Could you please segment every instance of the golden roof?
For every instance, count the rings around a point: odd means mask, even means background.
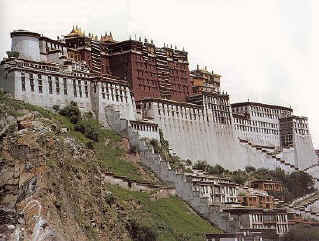
[[[85,37],[85,31],[82,31],[81,28],[79,28],[76,24],[76,27],[73,26],[72,31],[67,35],[68,37],[77,36]]]
[[[102,35],[100,40],[102,41],[109,42],[107,41],[112,42],[116,42],[113,40],[112,33],[110,32],[109,36],[106,32],[103,37]]]

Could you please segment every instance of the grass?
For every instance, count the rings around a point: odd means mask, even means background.
[[[204,240],[204,233],[215,233],[220,231],[198,216],[181,200],[175,197],[166,198],[158,200],[151,200],[150,194],[139,192],[134,192],[126,190],[114,185],[108,185],[107,187],[131,218],[152,229],[157,235],[157,241],[197,241]],[[135,164],[125,160],[126,150],[121,148],[121,137],[114,132],[98,126],[99,135],[98,142],[94,142],[93,147],[99,163],[95,163],[96,160],[90,160],[85,164],[74,162],[71,166],[87,170],[94,165],[98,164],[105,168],[109,168],[114,174],[127,177],[138,181],[144,181],[143,176]],[[0,93],[0,103],[4,105],[0,112],[6,112],[16,117],[23,115],[21,110],[26,109],[30,111],[37,111],[44,117],[50,119],[57,120],[62,127],[67,127],[69,130],[68,134],[72,136],[80,142],[86,144],[92,141],[80,132],[74,130],[74,126],[67,117],[58,114],[58,113],[46,110],[46,109],[9,98]],[[53,159],[47,159],[47,165],[51,168],[57,168],[58,164],[57,160]],[[77,217],[81,226],[85,223],[82,216],[78,213]],[[90,232],[90,238],[94,241],[94,232]],[[81,199],[84,199],[85,193],[81,193]],[[72,187],[70,182],[65,185]],[[132,201],[136,205],[132,207]]]
[[[121,176],[125,176],[131,179],[132,180],[143,181],[144,179],[143,178],[140,174],[138,168],[130,162],[124,159],[124,156],[125,152],[122,148],[118,146],[118,141],[113,139],[111,139],[109,144],[105,147],[105,141],[101,141],[97,142],[94,146],[96,153],[97,158],[99,159],[101,164],[103,167],[108,169],[115,174]]]
[[[115,185],[109,185],[108,188],[121,203],[123,205],[129,205],[131,200],[133,200],[142,205],[141,208],[136,208],[131,211],[130,215],[141,222],[142,224],[151,228],[157,233],[158,241],[166,241],[185,240],[200,241],[204,240],[204,233],[217,233],[221,230],[216,229],[205,220],[192,212],[185,202],[176,197],[165,198],[157,200],[151,200],[149,194],[141,192],[135,192],[126,190]]]
[[[101,166],[108,169],[116,175],[125,176],[133,180],[140,181],[145,181],[138,169],[134,164],[125,159],[125,151],[120,147],[121,137],[116,133],[114,131],[103,128],[101,126],[95,119],[85,120],[85,124],[88,124],[97,129],[98,133],[98,141],[93,144],[95,152]],[[78,141],[86,145],[87,143],[92,141],[82,133],[73,129],[75,125],[71,123],[68,117],[60,115],[59,113],[52,111],[17,100],[8,97],[2,93],[0,93],[0,103],[4,103],[5,111],[16,117],[23,115],[24,114],[20,111],[24,109],[31,111],[37,111],[45,118],[57,120],[61,125],[69,130],[68,134],[73,137]],[[54,162],[50,162],[49,165],[54,165]],[[110,142],[106,145],[105,145],[106,141]]]

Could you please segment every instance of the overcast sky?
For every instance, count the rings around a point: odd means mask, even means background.
[[[88,1],[74,0],[57,0],[53,1],[37,0],[0,0],[0,58],[4,57],[6,51],[10,49],[10,32],[15,29],[26,29],[41,33],[52,38],[69,33],[73,25],[79,25],[86,31],[100,35],[110,31],[117,40],[124,40],[132,36],[153,39],[156,44],[161,46],[165,43],[175,45],[180,49],[184,48],[189,54],[190,67],[194,68],[198,64],[222,75],[222,88],[230,94],[232,102],[251,100],[271,104],[290,106],[294,109],[295,114],[308,116],[312,135],[315,147],[319,147],[319,113],[317,105],[318,93],[318,79],[316,71],[318,66],[319,46],[319,1],[315,0],[163,0],[122,0],[110,1],[92,0]]]

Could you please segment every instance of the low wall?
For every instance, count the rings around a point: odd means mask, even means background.
[[[163,181],[174,185],[176,190],[176,195],[188,203],[194,210],[198,214],[207,220],[212,224],[227,232],[234,232],[239,231],[239,222],[238,217],[229,216],[227,213],[223,213],[222,209],[218,206],[209,205],[207,198],[201,197],[200,196],[199,192],[193,191],[192,183],[187,179],[185,175],[174,170],[170,167],[169,163],[161,158],[160,155],[156,154],[151,151],[145,151],[140,153],[141,160],[144,165],[152,169],[155,174]],[[141,143],[142,147],[144,145]]]
[[[176,196],[176,189],[172,188],[166,186],[154,185],[150,183],[143,183],[134,181],[127,178],[128,177],[114,175],[113,173],[104,173],[102,176],[105,182],[109,183],[113,185],[117,185],[125,189],[132,191],[143,192],[152,193],[155,197],[159,198],[163,198],[171,196]]]
[[[221,206],[214,205],[210,205],[207,197],[202,197],[198,191],[193,191],[193,186],[191,180],[184,175],[184,174],[172,169],[167,161],[162,159],[160,155],[155,153],[154,152],[152,147],[146,145],[145,141],[141,140],[138,132],[134,130],[128,125],[123,125],[123,120],[120,120],[118,115],[115,114],[111,119],[117,131],[123,133],[129,140],[131,145],[137,146],[140,153],[141,162],[148,167],[164,182],[175,187],[175,194],[190,205],[191,208],[199,215],[207,220],[212,224],[227,232],[239,232],[244,218],[240,215],[231,215],[224,212]],[[233,146],[233,148],[237,147],[236,151],[239,155],[234,157],[240,162],[243,167],[249,165],[257,167],[264,167],[274,169],[279,167],[287,171],[294,171],[296,167],[289,161],[281,160],[282,155],[274,154],[274,150],[269,150],[262,147],[254,145],[248,142],[238,142],[238,145]],[[123,183],[116,180],[117,184],[122,185],[127,188],[130,188],[127,183]],[[285,154],[292,153],[289,149]],[[125,126],[125,131],[122,130]],[[142,187],[136,187],[137,189]]]

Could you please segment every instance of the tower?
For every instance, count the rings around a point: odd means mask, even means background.
[[[40,34],[32,32],[25,30],[16,30],[11,33],[12,42],[11,51],[14,51],[19,53],[20,58],[33,61],[40,61],[40,51],[39,42]]]

